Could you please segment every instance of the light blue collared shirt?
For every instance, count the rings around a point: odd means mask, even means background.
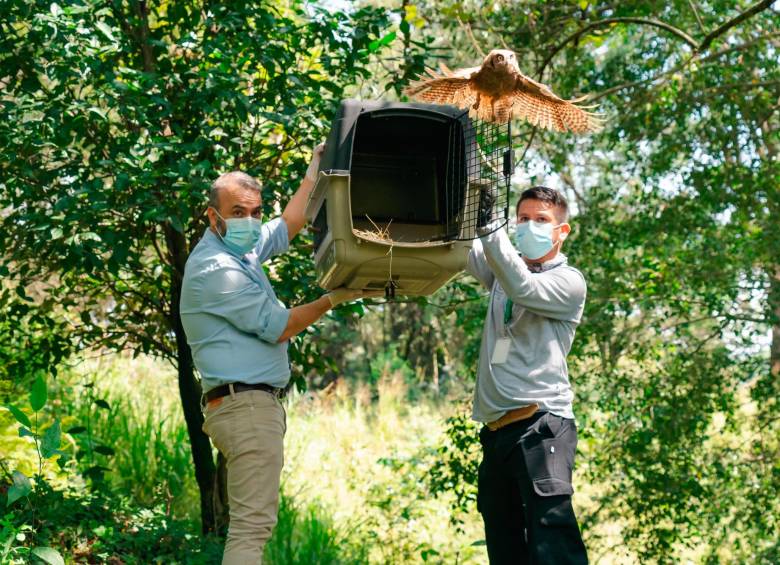
[[[259,241],[254,250],[242,257],[229,250],[217,235],[208,228],[188,258],[185,269],[180,306],[181,319],[193,356],[195,365],[201,375],[203,393],[224,383],[240,382],[252,384],[262,383],[281,388],[286,386],[291,375],[287,353],[288,342],[276,343],[289,322],[289,311],[278,300],[262,266],[264,262],[274,255],[286,251],[289,245],[287,223],[280,217],[263,224]]]

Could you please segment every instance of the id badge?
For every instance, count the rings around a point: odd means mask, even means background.
[[[503,337],[496,340],[496,341],[491,360],[491,365],[497,365],[505,363],[507,361],[511,340],[507,337]]]

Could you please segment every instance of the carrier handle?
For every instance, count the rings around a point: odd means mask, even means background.
[[[372,118],[377,117],[410,117],[425,118],[443,123],[447,123],[452,120],[452,117],[442,113],[428,110],[415,111],[411,110],[387,109],[380,109],[378,110],[374,110],[366,111],[365,114]]]

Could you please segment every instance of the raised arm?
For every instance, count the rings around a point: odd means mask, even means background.
[[[475,240],[472,247],[469,251],[467,263],[466,267],[466,271],[476,278],[486,289],[491,289],[494,280],[494,276],[489,266],[486,261],[485,255],[482,244],[480,240]]]
[[[307,170],[306,174],[299,187],[288,203],[283,212],[282,217],[287,225],[288,236],[290,242],[303,227],[306,222],[304,214],[305,208],[316,180],[320,161],[325,146],[322,142],[314,149],[311,161]]]
[[[503,229],[500,229],[481,238],[487,263],[501,286],[512,301],[537,314],[554,319],[579,323],[586,293],[586,285],[582,275],[574,269],[558,268],[541,273],[532,273],[524,261],[520,257]]]

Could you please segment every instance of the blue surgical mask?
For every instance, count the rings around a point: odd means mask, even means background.
[[[530,260],[538,259],[544,256],[551,251],[554,245],[552,238],[552,230],[559,226],[555,226],[550,222],[543,222],[527,221],[518,224],[514,234],[514,244],[518,251],[526,258]]]
[[[226,225],[226,231],[225,235],[219,234],[223,242],[230,250],[239,255],[242,256],[251,251],[260,239],[262,223],[260,219],[249,216],[247,217],[225,219],[215,210],[220,219],[224,221]]]

